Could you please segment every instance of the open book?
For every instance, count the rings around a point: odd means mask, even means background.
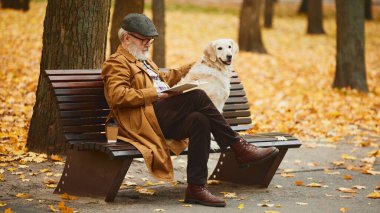
[[[164,93],[168,93],[168,94],[172,93],[176,93],[183,92],[183,93],[197,88],[199,86],[207,83],[209,82],[201,82],[195,81],[195,82],[183,84],[184,85],[179,85],[166,90],[162,91]]]

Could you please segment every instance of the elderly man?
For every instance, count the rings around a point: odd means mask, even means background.
[[[187,188],[184,202],[212,206],[225,206],[226,204],[224,200],[211,194],[205,187],[208,175],[207,162],[209,157],[210,141],[210,132],[214,136],[219,146],[223,149],[230,147],[235,153],[237,162],[242,165],[261,163],[277,155],[278,149],[273,147],[267,148],[258,148],[248,143],[233,131],[220,113],[213,104],[205,92],[201,90],[194,90],[186,93],[170,95],[162,91],[177,83],[190,70],[191,64],[163,73],[158,68],[149,58],[149,48],[158,34],[154,25],[149,18],[142,14],[133,13],[126,16],[123,21],[119,33],[121,43],[116,52],[105,61],[102,71],[102,76],[105,87],[105,96],[110,107],[112,117],[119,122],[119,139],[129,143],[136,147],[143,154],[147,167],[153,176],[161,180],[169,181],[173,180],[173,169],[169,151],[177,154],[181,153],[188,145]]]

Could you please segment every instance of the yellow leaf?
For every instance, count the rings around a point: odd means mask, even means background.
[[[12,212],[11,208],[6,208],[8,209],[5,209],[4,213],[12,213]]]
[[[295,175],[293,174],[291,174],[283,172],[280,174],[282,177],[287,177],[285,178],[291,177],[295,177]]]
[[[308,205],[308,203],[300,202],[296,202],[297,205]]]
[[[240,204],[239,204],[237,208],[240,209],[244,209],[244,204],[242,203]]]
[[[50,170],[46,168],[44,169],[39,170],[41,173],[45,173],[50,171]]]
[[[265,211],[265,213],[281,213],[279,211],[275,211],[269,210],[271,211]]]
[[[64,160],[58,155],[56,155],[52,154],[50,158],[51,158],[52,161],[56,161],[63,162]]]
[[[298,186],[303,186],[304,184],[304,182],[300,180],[296,180],[298,181],[295,181],[295,185]]]
[[[49,205],[50,210],[53,212],[59,212],[59,210],[54,208],[54,206],[53,205]]]
[[[305,185],[308,187],[322,187],[322,185],[318,183],[312,182],[312,183]]]
[[[367,197],[372,199],[376,199],[380,198],[380,192],[376,190],[373,191],[373,192],[367,195]]]
[[[192,205],[190,204],[184,204],[181,206],[186,207],[192,207]]]
[[[224,197],[227,198],[237,198],[237,197],[236,193],[230,192],[221,192],[219,193],[224,194]]]
[[[343,154],[342,153],[341,158],[349,160],[356,160],[356,157],[345,154]]]
[[[57,186],[57,184],[44,184],[49,188],[56,188]]]
[[[0,174],[0,182],[4,182],[5,181],[4,178],[3,174]]]
[[[163,212],[167,210],[163,209],[155,209],[154,211],[159,212]]]
[[[346,180],[351,180],[352,178],[353,177],[349,175],[345,175],[342,177]]]
[[[346,208],[343,207],[339,209],[341,213],[342,212],[347,212],[347,208]]]
[[[22,198],[26,198],[30,197],[30,194],[24,193],[18,193],[17,192],[16,197]]]
[[[378,189],[379,191],[380,187],[380,181],[376,187],[376,189]]]
[[[137,186],[135,189],[135,190],[141,194],[152,195],[156,192],[155,191],[151,189],[148,189]]]
[[[219,180],[208,180],[207,183],[209,185],[217,185],[221,184],[221,181]]]
[[[367,156],[372,157],[380,157],[380,149],[376,150],[374,150],[368,153]]]
[[[70,194],[65,193],[61,195],[62,200],[63,199],[70,200],[75,200],[79,197],[68,195]]]
[[[3,207],[7,205],[6,203],[2,202],[0,202],[0,207]]]
[[[379,175],[380,173],[379,171],[370,170],[372,169],[370,168],[368,169],[363,169],[362,173],[365,174],[375,175]]]

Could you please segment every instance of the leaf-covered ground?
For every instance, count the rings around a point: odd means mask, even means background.
[[[279,131],[291,133],[305,142],[304,147],[312,148],[318,146],[335,148],[348,142],[354,148],[351,153],[336,153],[336,161],[329,163],[335,166],[344,166],[348,169],[370,175],[379,175],[378,171],[373,170],[372,166],[380,155],[379,147],[380,125],[380,36],[380,21],[379,8],[375,8],[375,21],[366,22],[365,29],[367,77],[370,93],[362,94],[350,89],[339,90],[331,88],[335,70],[335,37],[336,27],[335,20],[330,7],[324,21],[325,35],[314,36],[306,35],[306,17],[295,15],[296,5],[285,7],[279,5],[280,13],[274,18],[274,29],[263,29],[263,40],[269,54],[265,55],[243,52],[239,54],[234,66],[244,85],[249,99],[254,128],[249,132],[258,132]],[[30,11],[24,12],[0,9],[0,182],[14,180],[26,187],[31,180],[35,192],[41,183],[35,175],[46,173],[43,183],[47,188],[55,186],[58,177],[57,168],[52,172],[44,169],[45,164],[37,165],[47,160],[47,156],[26,151],[25,146],[29,123],[32,113],[38,81],[42,42],[43,22],[46,4],[32,2]],[[168,67],[172,67],[196,60],[201,57],[203,49],[209,41],[220,38],[231,38],[237,41],[238,18],[237,9],[228,10],[170,7],[167,13],[167,57]],[[324,187],[321,184],[303,180],[295,180],[295,186]],[[317,162],[304,162],[301,158],[293,164],[315,167]],[[355,157],[355,149],[363,149],[364,155]],[[51,211],[64,208],[64,204],[50,207]],[[52,158],[59,165],[63,164],[57,155]],[[339,188],[340,191],[348,193],[356,189]],[[293,176],[285,171],[281,175],[284,179]],[[33,172],[21,172],[28,169],[28,163],[33,168]],[[125,186],[134,186],[133,182],[126,180]],[[21,191],[17,197],[28,198]],[[373,197],[379,198],[378,192],[374,192]],[[15,175],[19,178],[6,178]],[[344,179],[353,178],[345,175]],[[50,163],[51,168],[57,164]]]

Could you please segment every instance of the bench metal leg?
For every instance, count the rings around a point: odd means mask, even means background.
[[[218,180],[235,183],[247,185],[257,186],[263,188],[267,188],[280,164],[287,151],[287,148],[280,148],[279,153],[275,158],[268,161],[259,165],[252,165],[247,168],[240,168],[238,164],[235,159],[235,154],[230,150],[223,151],[220,155],[218,163],[215,169],[209,178],[211,180]]]
[[[59,194],[67,193],[71,195],[94,197],[104,197],[106,202],[112,202],[114,199],[127,172],[133,159],[124,159],[112,160],[104,153],[97,151],[78,151],[73,149],[69,149],[67,154],[66,163],[59,183],[54,192],[54,193]]]

